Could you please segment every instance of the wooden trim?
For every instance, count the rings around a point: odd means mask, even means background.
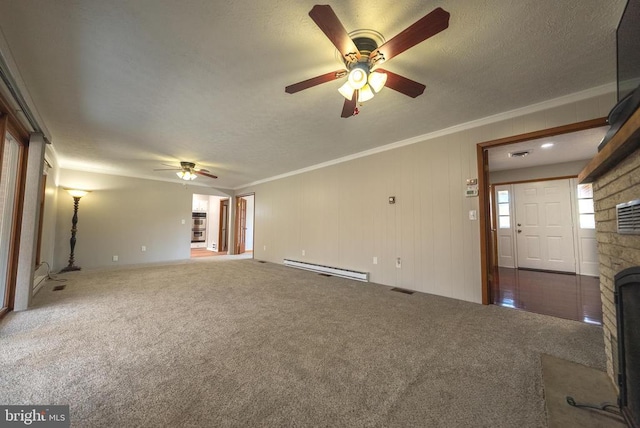
[[[1,279],[6,282],[4,295],[2,295],[2,301],[0,301],[0,318],[10,311],[10,306],[12,306],[11,295],[13,286],[10,280],[10,272],[11,268],[10,263],[8,263],[8,269],[5,278]],[[6,138],[8,115],[0,113],[0,168],[2,168],[3,163],[4,149]],[[11,258],[11,247],[8,253],[8,258]]]
[[[607,118],[599,118],[590,120],[548,129],[482,142],[477,144],[477,160],[479,192],[479,208],[481,265],[482,287],[482,303],[486,305],[491,304],[490,286],[489,273],[492,268],[489,256],[491,249],[489,246],[491,234],[489,220],[489,199],[490,195],[489,188],[490,183],[488,178],[488,148],[516,143],[530,140],[558,135],[590,129],[607,125]]]
[[[480,233],[480,248],[482,284],[482,304],[487,305],[491,303],[488,264],[488,255],[490,250],[488,247],[488,236],[490,236],[487,229],[490,225],[487,219],[489,212],[489,201],[487,193],[488,189],[488,168],[484,166],[488,161],[488,155],[481,145],[477,145],[477,152],[478,182],[480,213],[479,211]]]
[[[38,224],[37,239],[36,252],[35,265],[36,270],[41,262],[42,233],[43,231],[44,214],[45,202],[46,190],[47,174],[43,174],[42,178],[40,204]]]
[[[570,175],[568,176],[559,176],[546,178],[542,178],[525,180],[514,181],[494,183],[490,183],[491,186],[505,185],[514,184],[531,183],[533,182],[550,181],[568,179],[577,178],[577,175]]]
[[[218,239],[218,243],[217,252],[229,252],[228,246],[229,228],[229,204],[230,198],[225,199],[221,199],[219,205],[219,224]],[[226,231],[226,240],[227,241],[223,240],[222,233],[224,216],[223,213],[223,207],[226,203],[227,208]],[[227,246],[226,250],[222,250],[224,246]]]
[[[608,124],[605,117],[600,118],[547,129],[503,138],[484,142],[477,144],[483,148],[494,147],[547,137],[569,133],[605,126]]]
[[[16,187],[16,199],[14,207],[13,225],[11,235],[11,244],[10,253],[12,257],[11,262],[10,282],[11,286],[11,292],[9,298],[9,308],[13,310],[15,296],[17,277],[17,270],[19,258],[19,251],[21,239],[21,230],[23,214],[28,152],[27,153],[28,141],[21,141],[14,135],[19,145],[19,150],[18,171]]]
[[[640,147],[640,109],[638,109],[608,142],[585,167],[578,176],[578,183],[587,183],[591,182],[611,169],[628,155]]]
[[[15,110],[5,98],[0,93],[0,113],[8,114],[8,121],[7,128],[8,132],[12,134],[17,140],[22,141],[28,141],[30,132],[22,123],[17,116]]]

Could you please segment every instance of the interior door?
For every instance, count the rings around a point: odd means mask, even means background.
[[[218,242],[218,252],[228,252],[228,228],[229,214],[228,210],[229,206],[229,199],[225,199],[220,201],[220,214]]]
[[[516,212],[516,234],[518,267],[575,273],[575,254],[573,238],[571,200],[571,185],[568,179],[528,183],[520,183],[514,185]]]
[[[236,221],[235,225],[236,235],[236,254],[241,254],[245,252],[246,236],[246,199],[240,197],[237,199],[236,214]]]

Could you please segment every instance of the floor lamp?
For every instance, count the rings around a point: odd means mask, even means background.
[[[74,207],[72,221],[72,225],[70,243],[70,255],[68,265],[60,271],[60,273],[72,271],[77,271],[82,269],[74,264],[74,252],[76,241],[76,237],[78,217],[78,210],[80,198],[84,196],[89,193],[89,191],[74,189],[64,189],[73,197],[74,201]]]

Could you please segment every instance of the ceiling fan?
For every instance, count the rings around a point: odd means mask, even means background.
[[[154,169],[154,171],[158,171],[175,170],[178,177],[186,181],[194,180],[198,175],[200,175],[215,179],[219,178],[214,175],[210,174],[208,170],[195,167],[195,163],[182,161],[180,163],[180,167],[173,167],[173,165],[164,164],[162,165],[168,166],[172,166],[172,168]]]
[[[401,53],[447,28],[450,14],[441,8],[437,8],[423,17],[391,39],[385,42],[383,37],[377,32],[369,30],[359,30],[348,34],[330,5],[315,5],[308,14],[335,46],[340,54],[346,68],[318,76],[286,87],[285,92],[292,94],[317,85],[345,77],[348,81],[340,87],[339,91],[346,99],[343,106],[341,117],[346,118],[358,114],[357,104],[369,100],[385,86],[414,98],[424,93],[425,85],[377,67]]]

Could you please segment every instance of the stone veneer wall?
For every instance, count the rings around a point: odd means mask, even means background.
[[[640,235],[622,235],[617,233],[616,210],[616,204],[632,201],[640,198],[640,148],[614,168],[601,176],[593,183],[596,225],[596,235],[598,246],[600,269],[600,285],[602,298],[604,338],[607,361],[607,371],[616,386],[618,356],[617,351],[617,334],[616,311],[614,303],[614,275],[627,267],[640,266]]]

